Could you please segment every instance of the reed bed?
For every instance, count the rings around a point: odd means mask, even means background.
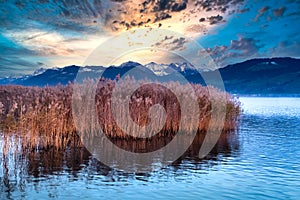
[[[28,148],[40,149],[44,148],[48,149],[54,146],[62,149],[71,144],[75,146],[82,146],[77,134],[77,132],[87,132],[91,133],[98,130],[94,124],[97,119],[101,128],[108,137],[112,139],[131,139],[136,140],[141,136],[139,132],[135,132],[135,127],[126,127],[126,130],[130,130],[134,133],[129,135],[117,125],[112,112],[113,108],[121,114],[121,120],[125,123],[130,119],[140,126],[144,126],[149,124],[149,120],[155,120],[160,121],[161,113],[154,113],[155,118],[149,119],[149,110],[153,105],[158,104],[162,105],[166,111],[165,124],[155,137],[168,138],[172,139],[179,129],[180,121],[184,121],[183,134],[187,134],[191,131],[196,131],[199,133],[205,133],[209,128],[218,129],[222,128],[223,132],[235,130],[239,121],[240,109],[240,104],[238,99],[234,98],[227,93],[221,92],[216,89],[204,87],[200,85],[192,85],[197,97],[198,108],[201,112],[199,118],[193,119],[184,118],[181,112],[179,103],[181,98],[189,98],[190,93],[186,92],[186,86],[176,82],[171,82],[167,83],[167,87],[177,91],[180,95],[174,96],[174,94],[164,87],[157,85],[147,85],[137,90],[129,96],[123,93],[139,83],[135,79],[128,78],[124,80],[117,80],[102,79],[98,82],[96,92],[95,99],[80,97],[88,105],[84,108],[91,108],[96,105],[96,116],[90,115],[89,110],[82,110],[83,115],[81,123],[76,130],[72,114],[72,98],[74,85],[71,83],[65,86],[60,85],[53,87],[44,87],[0,86],[0,131],[7,133],[13,132],[18,133],[30,140]],[[222,104],[226,103],[226,113],[225,122],[223,123],[218,119],[211,119],[212,105],[212,101]],[[126,108],[121,104],[115,103],[116,107],[112,108],[112,94],[117,82],[120,87],[115,100],[123,98],[129,98],[130,116],[122,115]],[[88,94],[91,88],[95,85],[93,81],[89,80],[80,85],[75,87],[79,87]],[[196,123],[198,123],[197,130],[191,130],[191,123]],[[190,107],[191,111],[196,108]],[[226,98],[224,102],[224,94]]]
[[[79,122],[79,132],[85,134],[98,132],[97,128],[93,122],[98,120],[101,128],[109,138],[135,140],[139,138],[146,138],[151,141],[152,137],[147,137],[146,132],[156,132],[155,137],[171,138],[180,130],[180,134],[188,134],[192,132],[204,133],[209,130],[225,132],[236,130],[238,123],[241,110],[239,101],[228,93],[222,92],[210,86],[206,87],[196,84],[192,84],[192,89],[196,96],[188,90],[188,86],[177,82],[159,83],[148,84],[147,81],[136,81],[135,79],[125,78],[116,83],[116,80],[107,80],[98,82],[95,99],[97,115],[94,116],[90,111],[92,106],[94,106],[94,99],[90,99],[91,88],[95,87],[95,83],[91,80],[86,81],[80,85],[76,85],[78,91],[84,91],[86,93],[74,94],[75,98],[85,103],[84,108],[79,107],[80,113],[86,117],[81,117]],[[149,118],[150,108],[157,104],[162,105],[165,111],[165,116],[158,110],[152,114]],[[186,116],[182,111],[180,103],[185,102],[186,112],[191,113],[198,112],[199,115]],[[144,132],[140,131],[135,124],[141,126],[152,125]],[[157,130],[157,123],[165,121],[161,129]],[[196,98],[196,106],[189,102],[191,98]],[[132,93],[126,94],[132,88],[139,88]],[[212,119],[212,108],[216,114]],[[127,99],[128,104],[124,103],[123,99]],[[129,113],[125,112],[128,108],[129,103]],[[119,113],[116,121],[116,114],[113,113]],[[221,118],[223,113],[226,119]],[[120,128],[120,122],[124,125]]]
[[[36,87],[10,86],[0,86],[0,129],[5,133],[18,133],[22,135],[23,141],[27,142],[21,145],[30,149],[49,149],[54,146],[63,149],[72,141],[79,143],[78,140],[74,140],[75,137],[78,137],[76,133],[72,117],[71,103],[72,85],[70,84],[66,86],[59,85],[55,87],[46,87],[42,88]]]

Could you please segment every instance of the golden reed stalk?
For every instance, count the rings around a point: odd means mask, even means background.
[[[54,87],[42,87],[4,86],[0,86],[0,131],[7,133],[11,132],[15,133],[19,133],[30,140],[30,147],[49,148],[52,146],[64,148],[71,142],[81,145],[77,135],[77,131],[73,120],[72,111],[72,103],[73,83],[66,86],[59,85]],[[160,104],[166,109],[166,122],[163,128],[158,134],[159,137],[170,137],[178,131],[180,120],[185,120],[183,130],[186,135],[190,130],[189,119],[182,118],[177,98],[189,98],[190,94],[186,92],[186,86],[176,82],[168,82],[168,87],[172,88],[180,93],[180,96],[174,97],[171,92],[158,86],[152,87],[144,87],[133,94],[130,98],[130,116],[123,115],[121,120],[125,122],[130,118],[139,125],[146,125],[148,121],[149,108],[155,104]],[[226,93],[213,89],[213,95],[209,93],[208,88],[197,84],[192,85],[197,96],[200,112],[199,126],[196,132],[201,133],[207,132],[208,127],[217,129],[223,126],[223,132],[235,130],[237,127],[241,110],[239,101]],[[102,129],[109,138],[116,139],[135,139],[141,135],[134,132],[134,136],[125,133],[119,128],[114,119],[112,114],[111,103],[112,92],[116,84],[116,80],[102,79],[98,84],[95,100],[98,119],[93,119],[93,117],[88,115],[84,115],[83,126],[92,120],[99,120]],[[211,122],[211,98],[216,102],[223,103],[220,96],[225,94],[226,98],[226,116],[224,124],[216,119]],[[136,80],[127,78],[122,84],[122,90],[125,91],[132,86],[138,84]],[[92,81],[85,81],[81,87],[87,90],[91,87]],[[115,109],[122,113],[125,108],[121,105]],[[86,127],[83,129],[93,131],[94,127]],[[123,93],[118,93],[121,99]],[[214,96],[209,98],[210,94]],[[127,130],[131,130],[129,126]]]

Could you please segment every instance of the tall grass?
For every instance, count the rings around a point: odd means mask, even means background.
[[[72,106],[73,84],[68,84],[67,86],[43,87],[0,86],[0,128],[4,133],[13,132],[17,132],[30,139],[30,147],[35,148],[49,148],[53,145],[57,147],[63,148],[71,142],[81,145],[76,133],[83,130],[77,130],[75,126],[72,114]],[[178,131],[181,120],[185,120],[183,130],[184,134],[188,134],[191,128],[190,124],[197,120],[198,126],[197,133],[206,132],[209,128],[218,129],[222,128],[224,132],[236,129],[240,113],[240,104],[237,99],[227,94],[216,89],[204,87],[196,84],[192,86],[197,96],[198,105],[201,112],[199,119],[185,119],[181,112],[179,102],[180,98],[189,98],[190,93],[187,93],[186,86],[176,82],[171,82],[167,83],[167,87],[177,91],[180,95],[174,96],[174,94],[165,88],[158,85],[146,85],[136,91],[130,96],[126,96],[124,92],[138,84],[136,80],[127,78],[125,81],[117,83],[120,87],[117,93],[117,98],[130,98],[130,116],[122,115],[121,120],[125,122],[130,119],[141,126],[149,124],[149,120],[164,120],[159,118],[149,119],[149,109],[155,104],[160,104],[166,109],[166,122],[161,130],[155,137],[171,138]],[[141,136],[139,132],[135,132],[134,127],[127,127],[126,130],[131,130],[135,133],[130,136],[119,127],[114,118],[111,106],[112,92],[116,85],[116,80],[102,80],[98,84],[95,98],[97,114],[97,120],[90,115],[88,111],[83,110],[84,116],[79,127],[86,131],[92,131],[97,127],[84,127],[92,125],[91,121],[98,120],[101,128],[110,139],[136,139]],[[212,105],[212,101],[222,104],[226,103],[226,115],[224,124],[217,119],[211,119]],[[88,91],[93,84],[92,81],[87,81],[79,87],[83,90]],[[116,103],[117,107],[112,108],[124,114],[124,105]],[[224,94],[226,98],[224,102]],[[188,109],[196,109],[192,107]],[[90,106],[93,106],[92,101]]]
[[[36,87],[8,86],[0,86],[0,105],[3,105],[1,110],[0,121],[0,127],[3,132],[6,133],[16,132],[22,134],[22,136],[27,138],[31,141],[25,145],[30,145],[30,148],[49,148],[54,145],[62,148],[70,142],[70,138],[77,137],[75,133],[75,128],[72,117],[71,103],[72,85],[70,84],[66,86],[59,85],[55,87],[46,87],[42,88]]]

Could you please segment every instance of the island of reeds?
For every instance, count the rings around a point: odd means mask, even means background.
[[[47,149],[55,147],[63,149],[69,145],[78,146],[83,146],[77,134],[79,130],[76,128],[72,114],[72,99],[74,84],[70,83],[67,85],[62,85],[42,87],[28,87],[12,85],[0,86],[0,131],[4,134],[15,133],[26,139],[24,146],[30,149]],[[156,104],[162,105],[166,112],[166,120],[164,125],[160,131],[156,134],[155,138],[162,138],[168,142],[178,131],[180,120],[187,120],[181,134],[188,134],[189,130],[189,120],[182,118],[180,107],[178,103],[178,94],[176,97],[168,90],[158,85],[154,86],[146,86],[134,92],[129,98],[130,116],[122,116],[125,121],[130,118],[140,126],[146,125],[149,121],[148,115],[150,107]],[[197,84],[191,84],[197,96],[197,103],[200,111],[200,115],[197,119],[197,134],[205,133],[209,127],[217,130],[221,128],[223,133],[235,131],[238,125],[241,110],[239,101],[230,95],[217,89],[211,88],[213,94],[209,93],[208,87]],[[120,140],[136,142],[139,141],[144,144],[152,139],[139,139],[139,133],[130,136],[120,129],[113,117],[111,105],[112,94],[118,80],[102,79],[97,85],[95,100],[95,104],[99,123],[106,136],[112,140]],[[217,118],[211,125],[211,101],[225,101],[218,97],[222,95],[226,97],[226,111],[225,122],[219,123]],[[184,98],[189,98],[190,94],[185,92],[186,85],[181,84],[177,82],[168,82],[168,87],[176,90]],[[119,95],[121,99],[123,90],[125,92],[127,87],[131,87],[138,83],[133,79],[127,79],[123,82]],[[116,104],[117,107],[112,108],[122,113],[125,108]],[[84,82],[81,87],[88,90],[89,86],[89,82]],[[87,115],[83,124],[93,119]]]

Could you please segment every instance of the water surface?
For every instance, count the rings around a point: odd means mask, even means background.
[[[89,153],[83,148],[68,148],[63,152],[54,148],[46,152],[41,150],[32,151],[22,149],[22,139],[16,135],[8,136],[1,135],[0,140],[0,199],[94,199],[112,198],[117,199],[222,199],[299,199],[300,193],[300,98],[248,98],[239,98],[243,104],[244,113],[242,118],[239,132],[222,137],[218,144],[205,159],[197,159],[196,152],[198,148],[193,149],[185,156],[169,167],[146,174],[125,173],[111,169],[93,159]]]

